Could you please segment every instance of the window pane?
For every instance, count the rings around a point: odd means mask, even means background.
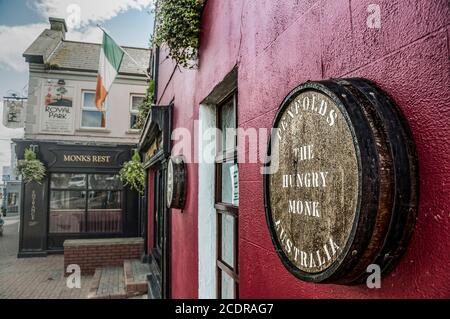
[[[80,232],[101,233],[118,233],[122,232],[122,191],[114,189],[122,189],[122,184],[118,175],[112,174],[52,174],[51,179],[51,188],[75,188],[75,190],[70,189],[66,190],[51,190],[50,195],[50,206],[49,229],[50,233],[76,233]],[[76,190],[78,188],[86,188],[86,179],[90,190],[92,191]],[[102,189],[97,191],[92,189]],[[86,214],[86,204],[88,209]]]
[[[99,128],[104,127],[104,120],[102,124],[102,112],[96,111],[87,111],[83,110],[82,113],[82,127],[86,127]]]
[[[164,195],[165,190],[164,177],[166,174],[166,170],[160,170],[158,173],[158,187],[155,191],[155,196],[159,197],[158,198],[156,209],[157,219],[157,241],[158,247],[162,248],[163,244],[164,228],[164,213],[166,208],[165,204]]]
[[[56,173],[51,175],[51,179],[50,186],[52,188],[60,188],[81,189],[85,189],[86,185],[86,175],[84,174],[60,174]]]
[[[119,175],[109,174],[92,174],[94,175],[89,175],[89,189],[111,190],[118,189],[122,189],[122,183],[120,179]]]
[[[88,210],[95,209],[121,209],[121,191],[90,191],[88,201]]]
[[[239,204],[238,169],[238,165],[232,162],[225,162],[221,164],[222,168],[222,174],[221,179],[222,177],[221,186],[222,202],[232,204],[237,206]]]
[[[83,232],[84,227],[85,215],[85,211],[75,210],[50,210],[49,223],[49,233],[78,233]]]
[[[71,210],[76,209],[85,210],[86,199],[85,197],[86,191],[71,191],[73,190],[55,191],[54,190],[50,192],[50,210]]]
[[[224,299],[233,299],[235,298],[234,289],[234,282],[233,278],[223,271],[221,271],[221,278],[222,276],[221,285],[221,298]]]
[[[220,112],[221,112],[220,116],[221,120],[220,127],[222,134],[222,150],[232,150],[236,147],[235,128],[236,128],[234,106],[234,94],[233,97],[220,107]]]
[[[136,127],[137,118],[137,114],[130,114],[130,127],[131,129],[135,129]]]
[[[84,92],[84,107],[90,107],[95,108],[95,92]]]
[[[17,201],[17,193],[8,193],[8,199],[7,197],[8,205],[11,206],[15,206]]]
[[[85,203],[86,205],[85,191],[50,191],[50,203],[49,232],[52,233],[77,233],[82,232],[85,218]]]
[[[222,246],[221,244],[222,257],[221,255],[222,260],[230,266],[234,268],[234,244],[235,246],[234,237],[234,228],[235,218],[229,215],[225,214],[221,214],[222,224],[221,230],[222,234],[222,240],[221,238]]]
[[[115,209],[105,210],[89,210],[88,215],[87,224],[87,231],[91,233],[118,233],[122,231],[122,209]]]
[[[143,103],[144,99],[144,96],[132,96],[132,102],[131,109],[137,111],[139,110],[139,106]]]

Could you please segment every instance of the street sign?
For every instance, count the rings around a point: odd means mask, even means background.
[[[23,128],[25,120],[25,113],[26,99],[17,97],[5,97],[3,101],[3,124],[5,127],[14,129],[17,128]]]

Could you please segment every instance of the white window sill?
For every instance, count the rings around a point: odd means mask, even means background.
[[[89,132],[106,133],[111,133],[111,131],[105,128],[80,128],[76,129],[76,132]]]
[[[141,132],[141,130],[139,129],[129,129],[124,133],[129,134],[140,134]]]

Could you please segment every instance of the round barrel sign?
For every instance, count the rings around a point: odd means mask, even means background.
[[[374,84],[364,79],[338,79],[318,82],[308,82],[296,88],[284,99],[276,116],[269,145],[264,184],[266,216],[273,243],[283,263],[289,271],[302,280],[313,282],[351,284],[363,281],[369,275],[367,267],[372,264],[378,265],[383,273],[388,272],[403,253],[412,234],[417,212],[417,181],[416,154],[410,131],[401,113],[392,100]]]
[[[170,208],[183,209],[185,205],[186,199],[186,168],[183,156],[171,156],[168,162],[167,171],[167,190],[166,188],[167,196],[166,200],[167,202],[167,207]]]

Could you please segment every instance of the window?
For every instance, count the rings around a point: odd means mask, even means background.
[[[10,206],[16,206],[17,204],[17,200],[18,196],[17,195],[19,194],[15,193],[8,193],[7,198],[7,205]]]
[[[162,261],[162,257],[164,246],[164,221],[166,209],[166,204],[164,196],[165,194],[165,177],[166,169],[159,169],[155,171],[154,190],[154,248],[155,246],[154,256],[158,265],[160,269],[163,269]]]
[[[130,129],[136,129],[137,115],[138,117],[139,109],[140,105],[144,102],[144,96],[142,95],[131,95],[130,116]]]
[[[49,221],[50,233],[120,233],[122,230],[122,185],[118,175],[106,174],[59,174],[53,173],[50,179],[50,217]]]
[[[101,112],[96,108],[95,103],[95,92],[87,91],[82,91],[82,105],[81,128],[106,128],[106,111]]]
[[[223,134],[217,136],[217,151],[215,163],[216,168],[215,205],[217,216],[217,297],[221,299],[230,299],[238,297],[238,285],[239,281],[238,272],[238,239],[237,235],[238,225],[239,188],[237,158],[237,140],[235,132],[236,126],[236,115],[237,96],[235,92],[217,106],[217,125]]]

